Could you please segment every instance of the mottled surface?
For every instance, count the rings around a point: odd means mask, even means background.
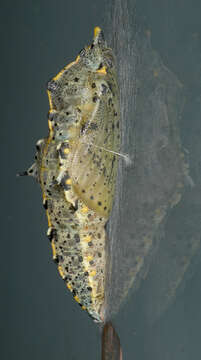
[[[106,293],[106,305],[108,318],[119,309],[120,304],[127,297],[130,288],[136,292],[141,281],[146,275],[157,251],[163,232],[163,226],[171,209],[178,204],[181,199],[188,172],[187,163],[184,158],[178,127],[178,122],[181,115],[184,100],[183,87],[176,77],[163,63],[160,57],[152,48],[150,40],[150,32],[139,32],[134,35],[130,27],[130,23],[126,19],[132,19],[132,5],[128,10],[126,2],[115,1],[110,13],[111,17],[107,22],[115,28],[120,27],[121,31],[115,33],[110,40],[116,54],[118,62],[120,89],[120,99],[123,131],[122,142],[122,151],[129,154],[132,161],[131,166],[126,167],[124,163],[120,162],[118,193],[109,228],[109,245],[107,249],[108,263]],[[121,27],[123,18],[125,26]],[[123,46],[123,51],[119,44]]]
[[[107,46],[100,28],[95,28],[93,41],[91,45],[82,50],[74,62],[68,65],[54,78],[47,85],[50,109],[48,116],[49,136],[45,139],[39,140],[36,145],[37,149],[36,162],[28,171],[28,175],[32,175],[39,181],[43,195],[43,203],[48,219],[48,236],[52,246],[53,258],[58,265],[58,271],[77,302],[97,321],[102,321],[104,317],[102,306],[104,299],[105,256],[105,225],[111,212],[118,158],[115,153],[119,148],[119,99],[114,58],[111,50]]]
[[[111,17],[107,19],[108,28],[118,29],[111,37],[111,43],[119,62],[119,72],[121,108],[123,112],[123,150],[134,156],[134,167],[123,170],[120,174],[120,190],[115,206],[110,228],[111,236],[107,293],[108,305],[108,317],[118,309],[123,300],[127,298],[127,302],[115,319],[118,331],[125,350],[123,355],[127,358],[152,359],[196,359],[200,353],[200,275],[201,215],[200,186],[200,80],[200,24],[197,10],[200,5],[196,0],[197,8],[193,8],[188,2],[172,1],[165,2],[155,1],[136,1],[136,10],[132,1],[117,0],[111,6]]]

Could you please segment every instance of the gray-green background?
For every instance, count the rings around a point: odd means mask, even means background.
[[[46,82],[75,57],[81,48],[91,40],[94,26],[102,24],[105,10],[100,1],[37,1],[1,1],[1,109],[1,152],[2,156],[1,185],[1,292],[1,344],[0,357],[6,360],[17,359],[100,359],[100,331],[72,299],[71,295],[66,289],[51,258],[50,246],[46,237],[47,222],[41,201],[40,189],[31,179],[15,177],[16,173],[25,169],[31,164],[34,156],[34,145],[39,138],[46,136],[48,104],[46,93]],[[142,24],[152,32],[152,45],[161,55],[164,63],[178,76],[179,80],[186,84],[188,103],[186,110],[184,123],[186,127],[182,129],[183,139],[188,138],[185,145],[191,147],[191,143],[201,135],[200,119],[201,111],[198,102],[201,92],[201,22],[200,18],[201,8],[200,0],[143,1],[137,1],[137,16]],[[143,292],[139,292],[134,302],[130,300],[116,317],[115,322],[121,341],[126,359],[182,360],[199,359],[201,352],[200,338],[201,304],[201,266],[198,261],[193,276],[187,283],[185,289],[159,321],[150,329],[143,322]],[[198,155],[195,177],[201,175],[200,160]],[[200,193],[197,197],[197,206],[199,206]],[[188,137],[192,130],[192,138]]]

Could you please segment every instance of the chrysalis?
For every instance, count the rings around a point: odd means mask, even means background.
[[[48,119],[49,133],[48,137],[37,142],[36,161],[26,173],[35,177],[39,182],[42,190],[44,207],[45,207],[48,220],[48,236],[52,246],[53,258],[57,264],[59,273],[72,293],[74,298],[92,317],[95,321],[100,322],[104,320],[104,312],[103,308],[104,296],[105,256],[105,243],[106,239],[105,226],[111,211],[113,199],[118,157],[120,132],[119,127],[119,94],[114,56],[111,49],[107,47],[102,30],[97,26],[94,30],[94,37],[91,45],[81,50],[75,61],[68,65],[48,83],[47,88],[50,107]]]

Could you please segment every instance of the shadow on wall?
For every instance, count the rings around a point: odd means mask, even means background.
[[[131,165],[127,167],[123,160],[120,161],[116,200],[108,227],[109,240],[107,252],[108,256],[108,262],[106,290],[106,307],[108,320],[117,312],[121,304],[127,296],[130,290],[137,291],[143,278],[142,295],[142,312],[145,320],[149,325],[155,322],[174,300],[179,290],[183,288],[184,281],[191,273],[200,255],[200,223],[198,219],[201,211],[200,202],[196,200],[200,193],[200,180],[198,185],[199,172],[194,176],[194,171],[200,151],[197,138],[196,143],[195,157],[188,156],[189,143],[190,133],[186,135],[185,143],[181,143],[182,128],[185,124],[186,108],[188,101],[185,87],[169,69],[165,66],[158,53],[152,49],[150,31],[139,28],[135,16],[135,6],[133,2],[117,0],[107,7],[105,25],[108,43],[113,49],[116,55],[120,89],[122,125],[122,153],[128,153],[132,161]],[[195,149],[195,144],[190,145]]]

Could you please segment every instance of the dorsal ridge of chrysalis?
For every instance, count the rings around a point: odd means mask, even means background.
[[[35,178],[37,181],[38,179],[38,168],[36,163],[32,163],[34,164],[32,166],[28,168],[28,170],[20,172],[15,175],[18,177],[27,176],[31,176]]]

